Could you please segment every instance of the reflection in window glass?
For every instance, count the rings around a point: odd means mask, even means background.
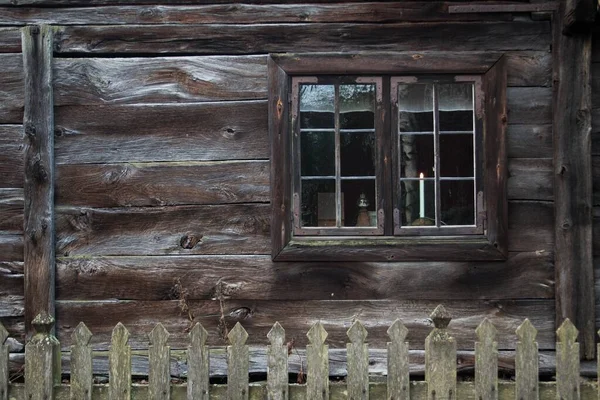
[[[375,93],[375,85],[371,84],[359,85],[340,85],[339,93],[340,107],[340,129],[374,129]]]
[[[475,212],[474,195],[474,184],[473,180],[454,180],[446,181],[442,180],[440,183],[441,213],[441,222],[442,226],[447,225],[474,225]]]
[[[358,133],[344,132],[340,134],[340,150],[341,176],[375,176],[375,132],[360,132]]]
[[[319,180],[302,180],[301,185],[301,205],[300,209],[301,219],[301,225],[307,227],[318,227],[316,226],[327,227],[336,226],[336,208],[335,185],[335,180],[317,179]]]
[[[399,132],[433,132],[434,124],[433,101],[433,84],[400,84],[398,87],[398,128]]]
[[[438,94],[439,112],[439,128],[440,132],[449,131],[453,131],[472,132],[474,120],[473,109],[473,85],[469,83],[461,83],[459,84],[442,84],[436,85],[436,90]]]
[[[342,180],[341,185],[341,190],[343,194],[345,215],[343,226],[356,227],[372,227],[377,225],[377,217],[375,205],[376,196],[375,191],[375,179],[359,179],[357,180]]]
[[[422,172],[425,177],[435,177],[434,159],[434,134],[418,135],[403,134],[399,136],[400,144],[400,152],[399,156],[401,165],[401,178],[418,178]]]
[[[404,180],[401,181],[401,222],[403,226],[430,226],[435,225],[435,181],[432,179],[424,179]]]
[[[329,132],[302,131],[300,136],[301,156],[301,176],[335,176],[335,132]]]
[[[335,91],[333,85],[300,84],[299,88],[300,106],[300,128],[334,128],[334,99]]]
[[[474,164],[473,159],[474,155],[473,142],[473,134],[441,134],[439,139],[440,147],[440,177],[474,177]]]

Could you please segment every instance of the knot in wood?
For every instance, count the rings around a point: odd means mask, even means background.
[[[36,136],[36,128],[34,124],[30,122],[28,122],[27,124],[26,122],[24,129],[26,136],[32,139]]]
[[[34,162],[33,167],[33,176],[36,181],[42,183],[47,181],[48,179],[48,173],[46,169],[42,163],[39,159]]]
[[[181,238],[180,242],[180,246],[185,249],[193,249],[198,243],[202,241],[203,236],[201,235],[195,236],[197,235],[186,235]]]

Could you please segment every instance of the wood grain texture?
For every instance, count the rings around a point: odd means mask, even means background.
[[[346,346],[347,350],[348,364],[347,363],[348,372],[346,380],[348,387],[348,395],[350,399],[363,400],[368,400],[369,382],[368,365],[369,367],[368,350],[368,345],[366,341],[368,333],[363,324],[357,319],[349,329],[347,333],[349,341]]]
[[[554,101],[553,127],[555,134],[554,144],[555,196],[555,219],[554,226],[556,241],[555,246],[557,327],[567,317],[579,328],[582,357],[592,360],[595,356],[595,345],[596,335],[594,322],[595,318],[593,278],[593,256],[592,211],[593,191],[591,145],[591,112],[592,108],[591,67],[592,38],[591,33],[579,35],[564,35],[560,28],[563,24],[562,14],[566,3],[561,3],[553,47],[556,82]],[[575,80],[581,83],[573,86]]]
[[[248,388],[249,382],[249,349],[246,343],[249,335],[238,321],[228,334],[228,338],[230,345],[227,346],[228,381],[227,382],[227,399],[236,400],[249,400]]]
[[[25,370],[25,398],[33,400],[45,400],[53,398],[53,388],[55,383],[55,373],[60,377],[60,359],[59,344],[56,338],[50,333],[55,320],[44,311],[43,311],[34,318],[35,328],[35,333],[27,344],[25,348],[26,365],[28,366]],[[56,363],[57,355],[59,363]]]
[[[552,121],[552,89],[539,87],[508,87],[507,92],[508,124],[550,124]]]
[[[0,303],[0,318],[13,317],[20,317],[24,315],[24,297],[23,274],[6,272],[2,272],[0,275],[0,297],[2,300]]]
[[[8,339],[9,333],[0,321],[0,400],[8,400],[9,380],[9,347],[6,341]]]
[[[311,326],[307,334],[309,343],[306,347],[307,371],[306,377],[307,397],[313,399],[321,399],[325,400],[329,399],[329,364],[328,353],[329,347],[325,342],[328,334],[319,320]]]
[[[54,65],[54,92],[56,105],[69,105],[200,102],[205,101],[263,99],[267,97],[266,56],[199,56],[177,57],[92,58],[56,59]],[[331,57],[318,54],[304,56],[299,59],[292,54],[279,56],[278,63],[284,63],[290,71],[310,65],[318,67],[320,72],[347,70],[351,67],[367,69],[373,73],[398,74],[431,72],[482,73],[495,63],[501,54],[492,52],[480,52],[409,51],[405,52],[356,54],[336,58],[342,65],[335,64]],[[543,51],[516,51],[506,53],[508,64],[508,86],[548,86],[550,81],[550,54]],[[327,63],[323,63],[323,57],[327,57]],[[374,65],[373,58],[379,60]]]
[[[23,117],[24,96],[23,63],[21,54],[4,54],[0,53],[0,65],[2,65],[3,70],[0,76],[0,123],[4,124],[9,123],[22,123]]]
[[[173,103],[230,100],[249,100],[266,98],[266,56],[213,56],[195,57],[112,58],[102,58],[57,59],[54,65],[56,105],[68,105],[158,103]]]
[[[549,201],[553,200],[553,177],[552,158],[542,158],[538,159],[509,159],[508,164],[508,177],[507,184],[508,198],[512,200],[545,200]]]
[[[70,397],[71,400],[91,400],[92,396],[93,368],[92,346],[89,344],[92,334],[84,324],[80,322],[72,334],[71,359],[72,366],[70,380],[70,388],[71,386]]]
[[[21,33],[19,28],[13,27],[9,27],[5,28],[0,28],[0,53],[17,53],[21,52]]]
[[[539,339],[538,335],[539,331],[528,318],[518,328],[516,332],[518,339],[516,350],[515,363],[515,378],[516,382],[515,393],[515,397],[521,399],[530,399],[534,400],[539,399],[539,367],[538,356]]]
[[[25,322],[28,335],[32,333],[31,321],[42,311],[54,316],[54,240],[55,236],[54,211],[54,123],[52,87],[53,31],[49,26],[29,26],[22,30],[25,92],[24,109],[25,150],[24,215],[24,237],[25,287]]]
[[[131,162],[228,160],[241,159],[269,159],[266,100],[246,102],[232,102],[172,105],[157,105],[106,107],[99,106],[79,107],[59,107],[55,109],[57,134],[55,151],[57,164],[72,163],[98,163]]]
[[[554,298],[553,282],[554,274],[552,252],[533,252],[511,253],[506,262],[447,262],[407,263],[271,262],[269,256],[201,256],[57,258],[57,298],[61,300],[101,300],[108,299],[159,300],[176,298],[178,290],[175,279],[180,278],[189,299],[207,299],[215,298],[217,287],[227,299],[284,300],[306,300],[429,299],[433,300],[466,299]]]
[[[562,7],[560,11],[565,13],[562,21],[562,26],[558,26],[566,32],[573,33],[589,33],[594,25],[596,18],[596,14],[598,10],[598,3],[591,0],[565,0],[564,12]]]
[[[507,128],[507,153],[510,160],[511,157],[518,158],[552,158],[553,154],[552,139],[552,124],[547,124],[537,125],[533,124],[511,125],[509,124]]]
[[[62,255],[138,255],[161,254],[266,254],[270,251],[269,234],[268,204],[242,204],[238,205],[206,206],[187,206],[105,209],[65,208],[57,208],[56,223],[56,253]]]
[[[24,164],[25,146],[23,129],[23,125],[0,125],[0,188],[22,188],[24,185]]]
[[[19,188],[0,188],[0,234],[22,234],[23,230],[23,206],[24,204],[23,189]]]
[[[476,394],[478,398],[483,399],[496,400],[498,397],[498,352],[496,338],[497,331],[493,324],[488,319],[484,319],[478,327],[476,331],[478,341],[475,342],[475,382]]]
[[[209,364],[210,360],[209,349],[206,343],[208,333],[206,331],[200,323],[196,323],[189,333],[189,339],[190,343],[187,348],[186,359],[188,368],[188,372],[186,375],[188,379],[187,386],[187,399],[209,400],[209,378],[210,370]],[[177,374],[178,368],[171,367],[172,373]]]
[[[553,204],[550,202],[519,202],[509,201],[508,220],[509,226],[508,231],[509,251],[536,251],[543,250],[547,252],[551,252],[554,246],[553,215]]]
[[[4,262],[23,261],[23,235],[12,235],[0,235],[0,262]]]
[[[148,353],[150,365],[148,380],[149,388],[149,398],[157,400],[170,400],[170,346],[167,345],[169,334],[161,323],[159,322],[149,334],[150,344],[148,349]]]
[[[264,202],[270,202],[269,177],[269,161],[228,161],[222,162],[138,163],[108,164],[65,164],[57,166],[56,189],[56,205],[96,207],[148,206],[158,206],[192,204],[206,204]],[[2,213],[2,189],[0,189],[0,216]],[[0,220],[0,231],[3,224]]]
[[[406,400],[410,400],[410,383],[409,344],[405,341],[408,330],[401,321],[398,319],[392,323],[387,332],[391,340],[387,345],[387,395],[389,399]]]
[[[268,398],[271,400],[287,400],[289,397],[288,384],[289,380],[288,367],[288,348],[285,336],[285,330],[277,321],[267,335],[270,343],[267,347],[267,384]]]
[[[427,381],[428,391],[427,400],[433,400],[440,399],[457,400],[456,385],[457,372],[456,369],[456,360],[457,344],[454,337],[450,336],[447,327],[451,319],[450,314],[442,305],[438,305],[431,315],[435,327],[425,339],[425,380]]]
[[[334,24],[222,25],[192,25],[188,26],[166,25],[148,27],[143,25],[85,26],[62,26],[57,32],[57,41],[55,49],[58,53],[125,54],[145,53],[250,54],[294,51],[301,52],[338,51],[359,48],[363,50],[400,51],[418,48],[422,51],[439,49],[439,39],[455,51],[548,50],[551,38],[549,22],[545,21],[535,22],[485,23],[382,24],[378,25]],[[386,37],[386,41],[381,41],[380,37]]]
[[[448,14],[448,2],[436,1],[434,2],[384,2],[337,4],[245,4],[228,5],[214,4],[192,6],[110,6],[61,9],[43,8],[5,8],[0,10],[0,25],[50,24],[57,25],[108,25],[131,24],[190,24],[233,23],[241,24],[247,23],[326,22],[405,22],[467,20],[510,20],[511,16],[509,13],[475,15],[471,14]]]
[[[129,400],[131,393],[131,348],[128,343],[130,335],[126,327],[119,322],[115,326],[111,334],[111,339],[109,353],[109,384],[108,391],[110,400]]]
[[[266,335],[272,327],[272,321],[278,321],[286,328],[286,337],[295,339],[295,345],[301,347],[307,343],[306,334],[314,321],[322,321],[329,334],[327,342],[331,347],[344,348],[347,342],[346,331],[358,317],[369,331],[369,344],[375,348],[384,348],[388,340],[387,329],[399,317],[409,330],[407,338],[412,349],[422,349],[425,338],[432,330],[427,315],[437,305],[437,301],[420,300],[416,301],[376,300],[356,301],[262,301],[254,300],[242,301],[225,299],[223,304],[225,324],[231,329],[237,322],[241,322],[250,335],[248,345],[268,344]],[[173,349],[184,349],[189,344],[187,334],[190,323],[187,313],[182,315],[179,300],[145,302],[108,300],[104,301],[57,301],[58,326],[57,330],[62,346],[69,347],[71,332],[79,321],[83,321],[94,333],[92,344],[96,350],[106,349],[110,341],[110,333],[118,320],[129,326],[131,346],[136,349],[147,348],[147,335],[154,326],[154,321],[160,320],[171,335],[170,343]],[[555,349],[554,316],[554,300],[512,300],[482,301],[474,300],[469,301],[444,301],[445,306],[455,317],[449,330],[461,349],[472,350],[475,339],[475,329],[485,316],[492,321],[498,330],[498,349],[514,349],[515,343],[514,331],[528,315],[540,332],[538,338],[542,349]],[[220,309],[219,300],[187,301],[195,321],[200,321],[209,334],[207,345],[224,345],[225,341],[220,323]]]
[[[56,7],[61,6],[84,6],[133,5],[150,5],[163,4],[159,1],[155,0],[0,0],[0,6],[52,6]],[[246,0],[242,1],[236,0],[171,0],[168,4],[179,4],[183,5],[190,4],[216,4],[243,3],[247,4],[260,3],[268,4],[272,3],[291,4],[297,3],[297,0]],[[337,3],[337,0],[316,0],[312,3]],[[499,2],[507,2],[511,3],[520,2],[528,2],[525,0],[499,0]],[[348,2],[364,2],[364,0],[352,0]]]
[[[579,358],[580,350],[579,345],[576,341],[579,332],[570,320],[566,319],[557,331],[557,346],[556,350],[557,354],[557,392],[561,399],[568,400],[580,400],[580,365]]]

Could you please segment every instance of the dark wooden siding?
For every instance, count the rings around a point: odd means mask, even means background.
[[[596,32],[593,37],[592,60],[592,165],[593,187],[593,203],[594,209],[593,214],[594,218],[593,223],[593,246],[594,262],[596,306],[596,316],[600,315],[600,35]],[[597,317],[596,328],[600,328],[600,318]]]
[[[431,3],[426,14],[404,3],[353,4],[348,13],[339,11],[347,5],[256,8],[255,15],[233,10],[233,20],[223,21],[218,11],[179,25],[122,25],[134,22],[140,24],[175,23],[174,16],[144,16],[142,7],[130,7],[125,14],[106,8],[68,11],[69,18],[53,9],[8,9],[12,12],[0,16],[0,24],[16,24],[20,21],[58,23],[54,73],[55,120],[57,279],[57,331],[63,346],[69,346],[71,332],[81,319],[94,332],[95,348],[106,349],[111,327],[120,320],[130,328],[133,348],[145,347],[152,324],[161,320],[172,334],[172,347],[184,347],[190,320],[181,309],[183,297],[194,317],[210,331],[212,344],[224,344],[219,323],[221,301],[227,327],[240,320],[255,342],[265,345],[268,326],[278,319],[300,345],[311,322],[321,320],[330,334],[331,347],[343,346],[345,331],[357,317],[367,325],[371,346],[384,347],[388,323],[401,317],[411,330],[411,346],[422,349],[430,325],[426,315],[441,301],[456,316],[450,326],[462,349],[473,349],[472,329],[486,316],[492,318],[502,333],[501,349],[515,348],[514,331],[522,318],[530,317],[538,329],[541,349],[554,349],[554,313],[551,44],[551,23],[506,14],[450,16],[451,22],[440,22],[441,3]],[[505,262],[352,263],[274,263],[270,262],[269,221],[270,211],[266,52],[350,51],[494,51],[508,54],[509,259]],[[21,139],[22,85],[16,84],[7,102],[0,102],[0,122],[14,124],[0,129],[0,161],[10,146],[11,171],[21,171],[19,145]],[[0,236],[0,254],[18,253],[18,245],[7,245],[12,251],[2,252],[3,243],[20,239],[22,198],[8,201],[0,213],[9,213],[6,235]],[[21,274],[20,258],[11,256],[9,273]],[[13,195],[23,186],[14,175],[7,195]],[[6,294],[22,295],[21,284],[1,289]],[[20,57],[13,58],[15,80],[20,79]],[[285,25],[263,24],[281,13]],[[19,330],[22,313],[12,316],[12,329]],[[18,44],[4,45],[0,31],[0,48],[18,52]],[[0,92],[12,87],[1,82]]]

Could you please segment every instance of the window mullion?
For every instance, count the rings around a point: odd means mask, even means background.
[[[339,83],[335,83],[334,106],[334,118],[335,140],[335,183],[336,193],[335,197],[336,201],[336,227],[342,227],[341,204],[341,171],[340,148],[340,124],[339,120],[340,112],[340,90]]]
[[[434,157],[435,179],[435,222],[438,229],[441,225],[441,205],[440,182],[440,162],[439,123],[439,103],[437,85],[433,84],[433,97],[434,141]]]

